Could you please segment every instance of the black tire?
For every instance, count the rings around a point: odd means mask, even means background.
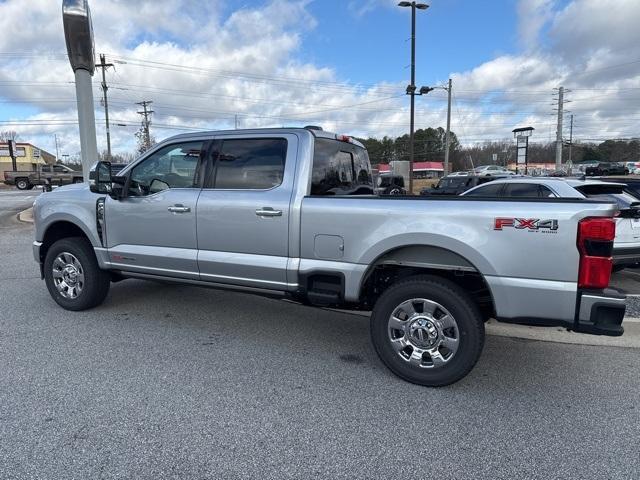
[[[445,279],[429,275],[409,277],[393,285],[384,292],[375,305],[371,318],[370,328],[373,345],[383,363],[394,373],[406,381],[424,386],[437,387],[449,385],[465,377],[475,365],[483,349],[485,336],[483,319],[477,307],[467,293],[455,284]],[[459,344],[457,350],[447,363],[437,368],[426,368],[412,365],[399,354],[392,346],[388,324],[390,316],[399,305],[412,298],[422,298],[436,302],[446,309],[454,318],[457,325]]]
[[[19,178],[15,180],[15,182],[16,188],[20,190],[25,190],[29,188],[30,184],[28,179],[26,178]]]
[[[74,178],[72,181],[73,184],[81,183],[83,182],[83,178]]]
[[[87,239],[82,237],[69,237],[57,241],[48,249],[44,263],[44,272],[45,282],[52,298],[63,308],[73,311],[79,311],[92,308],[101,304],[107,296],[110,285],[110,274],[99,268],[93,248]],[[53,263],[57,256],[63,252],[67,252],[75,256],[83,269],[84,281],[81,291],[76,298],[65,298],[58,290],[54,282],[53,269]]]

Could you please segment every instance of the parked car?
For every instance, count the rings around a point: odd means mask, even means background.
[[[465,191],[478,185],[500,178],[504,178],[506,176],[482,176],[472,175],[462,176],[450,175],[440,179],[438,183],[432,187],[428,187],[424,188],[420,191],[420,195],[459,195]]]
[[[31,189],[38,185],[44,185],[49,181],[51,185],[64,185],[83,182],[83,176],[82,172],[73,170],[63,165],[38,165],[35,171],[4,171],[4,183],[8,185],[15,185],[18,189],[23,190]]]
[[[515,175],[515,173],[509,170],[504,167],[496,165],[488,165],[482,166],[477,167],[473,170],[475,175],[484,176],[507,175]]]
[[[473,171],[455,171],[457,172],[452,172],[447,175],[447,177],[460,176],[466,176],[473,175]]]
[[[496,181],[489,185],[482,185],[468,191],[462,195],[477,197],[516,198],[584,198],[615,202],[619,209],[619,213],[616,219],[616,225],[615,238],[613,246],[613,259],[614,269],[618,270],[627,267],[640,267],[640,200],[625,189],[629,188],[624,183],[615,183],[597,180],[562,179],[538,178]]]
[[[592,166],[586,167],[585,171],[585,175],[590,176],[596,176],[619,175],[625,175],[629,174],[629,170],[624,164],[612,162],[608,163],[602,162],[596,166]]]
[[[112,281],[140,278],[220,288],[287,299],[309,305],[371,311],[370,336],[381,361],[400,378],[422,385],[443,386],[463,378],[473,368],[484,346],[484,322],[490,318],[513,323],[555,325],[590,334],[621,335],[626,297],[609,288],[615,205],[604,201],[585,202],[585,198],[487,201],[481,198],[357,195],[364,185],[373,190],[368,154],[362,144],[350,137],[317,130],[288,128],[192,133],[182,134],[161,142],[113,177],[108,162],[97,163],[91,185],[69,185],[38,196],[34,204],[35,236],[33,252],[50,295],[63,308],[76,311],[94,307],[104,302]]]
[[[407,193],[403,176],[389,173],[383,173],[378,175],[375,193],[379,195],[406,195]]]

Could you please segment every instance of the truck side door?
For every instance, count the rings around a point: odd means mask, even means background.
[[[156,275],[193,279],[199,279],[197,263],[196,212],[201,186],[200,173],[202,166],[202,154],[205,143],[201,140],[183,140],[160,147],[135,165],[126,175],[127,195],[119,200],[106,196],[105,211],[106,237],[109,256],[113,269]]]
[[[295,175],[298,140],[296,134],[275,134],[235,135],[231,134],[217,137],[213,143],[209,157],[210,167],[199,201],[197,216],[198,262],[201,280],[214,282],[279,290],[287,290],[288,235],[289,231],[290,205]]]

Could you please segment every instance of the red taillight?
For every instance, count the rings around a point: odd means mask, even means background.
[[[352,139],[351,137],[347,135],[337,134],[336,137],[337,140],[340,141],[344,142],[351,143]]]
[[[599,289],[606,288],[609,284],[613,261],[611,255],[615,233],[615,221],[611,218],[596,217],[583,219],[579,222],[577,246],[580,253],[580,259],[578,283],[578,288],[586,288]]]

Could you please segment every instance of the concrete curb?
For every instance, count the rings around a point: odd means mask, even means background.
[[[34,223],[33,216],[33,208],[31,207],[19,213],[18,213],[17,217],[19,221],[26,223]]]

